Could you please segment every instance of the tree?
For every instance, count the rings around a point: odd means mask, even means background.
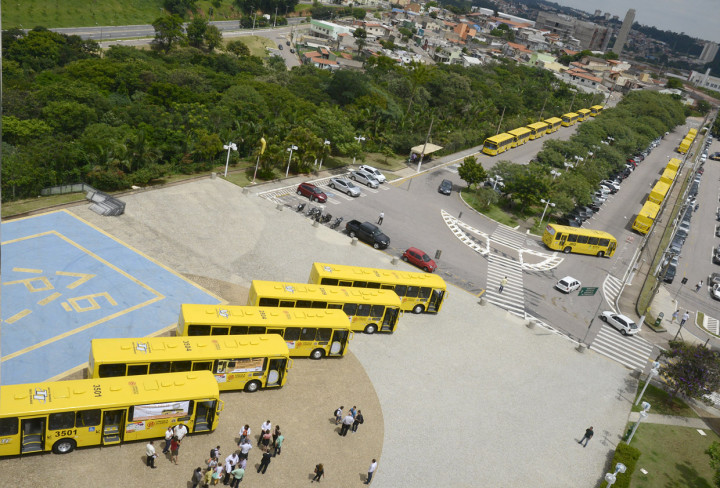
[[[226,50],[234,54],[239,57],[248,56],[250,55],[250,51],[247,45],[243,41],[239,40],[235,40],[227,43],[226,46]]]
[[[696,107],[697,111],[701,113],[702,115],[706,115],[710,110],[711,106],[709,102],[705,100],[699,100],[696,105]]]
[[[704,452],[710,456],[710,465],[715,471],[713,478],[713,482],[716,488],[720,488],[720,443],[716,441],[711,444],[711,446]]]
[[[204,38],[208,48],[208,50],[212,52],[215,48],[222,45],[222,41],[223,39],[222,34],[218,27],[214,25],[209,25],[206,30]]]
[[[155,37],[151,44],[154,49],[161,50],[168,53],[174,44],[184,39],[183,24],[182,18],[177,15],[171,15],[158,18],[152,24],[155,30]]]
[[[709,391],[716,391],[720,386],[720,355],[714,351],[701,345],[687,343],[683,341],[671,341],[667,350],[663,351],[662,355],[670,359],[663,373],[671,390],[671,398],[679,394],[689,398],[701,399]]]
[[[202,17],[197,16],[187,25],[186,34],[188,42],[191,46],[199,48],[203,45],[204,38],[208,27],[208,21]]]
[[[195,12],[196,8],[195,5],[197,0],[164,0],[163,3],[164,8],[173,15],[177,15],[184,18],[188,11]]]
[[[463,163],[458,167],[458,174],[462,180],[463,180],[467,183],[469,188],[482,182],[487,178],[487,173],[482,166],[476,159],[474,156],[469,156],[463,159]]]
[[[667,85],[666,83],[666,88],[673,89],[679,89],[683,90],[684,86],[681,80],[677,78],[668,78]]]

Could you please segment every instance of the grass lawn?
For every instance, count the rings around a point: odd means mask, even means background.
[[[244,43],[249,48],[251,55],[263,58],[267,56],[266,48],[275,48],[276,46],[273,40],[264,37],[254,36],[239,36],[241,37],[231,38],[232,41],[238,40]]]
[[[1,214],[3,218],[8,217],[30,211],[41,209],[72,202],[85,200],[85,193],[71,193],[69,194],[48,196],[10,202],[3,202],[2,207]]]
[[[706,436],[701,436],[695,428],[643,423],[639,427],[630,445],[640,450],[642,454],[637,463],[630,485],[634,488],[713,488],[712,480],[714,473],[709,464],[709,457],[703,452],[715,441],[720,441],[719,437],[710,430],[704,430]],[[645,469],[649,474],[643,474],[639,469]]]
[[[515,217],[496,205],[492,205],[486,209],[484,203],[481,205],[477,198],[475,191],[465,188],[461,190],[462,196],[466,203],[479,212],[494,220],[511,227],[515,227],[518,225],[518,221]]]
[[[665,390],[650,383],[643,396],[643,400],[651,404],[651,409],[649,413],[665,415],[670,415],[693,418],[700,418],[682,399],[675,397],[671,403],[667,403],[670,396]],[[638,396],[644,386],[645,382],[641,380],[638,387]],[[640,405],[633,405],[632,411],[642,411]]]

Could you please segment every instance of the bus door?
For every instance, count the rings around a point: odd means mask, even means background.
[[[21,424],[21,432],[22,436],[21,441],[21,454],[25,453],[40,452],[44,450],[44,446],[46,419],[45,417],[38,418],[22,419]]]
[[[428,302],[427,307],[427,312],[438,312],[440,305],[444,299],[445,291],[436,289],[433,289],[432,294]]]
[[[287,358],[270,358],[268,368],[267,382],[266,387],[278,387],[282,385],[285,372],[287,368]]]
[[[108,445],[119,444],[122,440],[124,429],[124,425],[125,409],[119,410],[108,410],[103,412],[102,437],[102,445]]]
[[[344,352],[346,346],[348,342],[349,334],[349,330],[334,330],[332,336],[330,348],[328,356],[342,356]]]
[[[216,401],[212,400],[205,401],[196,401],[196,408],[195,419],[193,427],[193,432],[206,432],[211,430],[214,420],[216,409]]]
[[[560,243],[559,243],[561,247],[564,246],[565,243],[567,239],[568,235],[563,233],[559,235],[560,239]]]
[[[614,253],[616,248],[616,242],[613,241],[609,243],[607,255],[611,257]]]
[[[389,332],[393,331],[398,318],[399,310],[391,307],[386,307],[385,312],[382,323],[381,331]]]

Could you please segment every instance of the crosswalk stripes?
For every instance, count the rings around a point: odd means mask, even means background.
[[[525,314],[524,292],[523,281],[523,272],[520,264],[518,261],[496,254],[490,254],[488,258],[487,281],[485,296],[489,302],[514,314],[524,318]],[[507,276],[508,281],[501,293],[499,290],[501,281]]]
[[[716,335],[720,335],[720,322],[718,319],[705,315],[706,320],[704,328],[710,332]]]
[[[513,249],[519,250],[528,247],[525,236],[509,227],[502,224],[500,224],[491,235],[491,239],[495,242],[497,242]]]
[[[441,215],[446,224],[457,238],[477,252],[482,255],[489,253],[489,248],[487,235],[476,229],[460,221],[445,211],[441,209]],[[465,230],[467,230],[478,235],[480,239],[468,234]]]
[[[602,327],[590,345],[591,349],[612,359],[632,369],[643,370],[647,364],[653,350],[653,345],[644,339],[636,335],[632,336],[624,336],[612,327],[602,323]]]
[[[565,259],[556,253],[549,254],[531,250],[519,250],[519,259],[523,269],[529,272],[540,271],[548,271],[558,266]],[[533,255],[542,258],[542,261],[535,263],[529,263],[525,262],[525,255]]]
[[[603,282],[602,287],[602,292],[605,299],[609,305],[609,307],[613,312],[617,313],[615,306],[615,302],[618,296],[621,291],[623,282],[619,279],[609,274],[608,274]]]

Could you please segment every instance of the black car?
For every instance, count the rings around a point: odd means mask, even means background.
[[[668,283],[672,283],[676,274],[677,268],[672,262],[667,268],[664,275],[664,282]]]
[[[387,248],[390,242],[390,238],[383,233],[377,226],[368,222],[364,222],[362,223],[357,220],[351,220],[346,225],[347,234],[351,237],[355,237],[371,245],[376,249],[383,249]]]
[[[713,250],[712,262],[715,264],[720,264],[720,245]]]
[[[718,237],[720,237],[720,226],[716,226],[715,236]]]
[[[567,216],[558,219],[557,222],[558,224],[567,226],[572,227],[581,227],[582,223],[582,222],[577,220],[577,219]]]
[[[590,204],[589,203],[588,207],[596,213],[599,212],[600,208],[601,208],[600,205],[594,202]]]
[[[438,192],[445,195],[450,195],[452,191],[453,185],[451,181],[446,179],[443,179],[438,188]]]

